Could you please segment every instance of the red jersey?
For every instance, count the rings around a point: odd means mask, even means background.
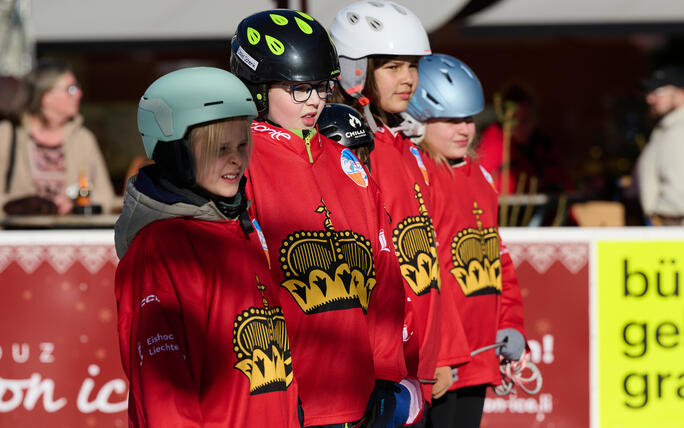
[[[406,374],[401,343],[402,311],[404,295],[396,256],[388,249],[387,219],[377,186],[351,151],[315,132],[305,139],[287,130],[262,122],[253,122],[253,153],[248,172],[247,194],[254,203],[251,208],[261,224],[270,250],[271,265],[290,334],[293,361],[305,413],[305,425],[321,425],[354,421],[363,417],[375,379],[400,381]]]
[[[123,367],[130,381],[129,408],[130,425],[138,427],[298,427],[297,406],[297,389],[294,383],[288,338],[283,315],[273,288],[262,247],[255,233],[245,236],[237,221],[203,221],[185,218],[155,221],[141,230],[118,265],[115,284],[119,318],[118,326]]]
[[[440,274],[434,230],[429,210],[429,179],[420,154],[412,143],[400,132],[395,134],[386,126],[375,133],[375,147],[371,155],[371,174],[380,187],[392,221],[391,225],[394,247],[400,263],[407,299],[405,313],[404,351],[409,375],[421,379],[433,379],[435,371],[440,340]],[[431,383],[423,386],[424,399],[431,401]]]
[[[489,175],[482,167],[467,159],[458,166],[439,165],[434,167],[437,191],[432,194],[435,207],[435,219],[440,255],[444,270],[456,281],[452,287],[443,287],[443,313],[451,313],[457,310],[460,315],[471,351],[495,343],[497,329],[514,328],[524,335],[522,308],[522,299],[510,256],[499,240],[497,216],[498,210],[497,196]],[[499,384],[501,379],[498,366],[499,361],[494,349],[474,355],[471,361],[458,367],[458,379],[450,389],[483,384]]]

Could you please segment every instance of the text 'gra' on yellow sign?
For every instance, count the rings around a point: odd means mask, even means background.
[[[638,428],[655,426],[663,428],[684,426],[684,301],[684,242],[662,241],[612,241],[598,243],[598,367],[600,427]]]

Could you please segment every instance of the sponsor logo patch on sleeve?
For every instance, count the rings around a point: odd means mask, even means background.
[[[340,158],[341,167],[344,172],[353,182],[362,187],[368,187],[368,177],[366,172],[362,165],[351,150],[347,149],[344,149],[341,154],[341,160]]]

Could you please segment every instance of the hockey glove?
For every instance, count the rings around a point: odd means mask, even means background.
[[[506,359],[512,361],[519,361],[523,354],[525,349],[525,340],[522,334],[516,330],[511,328],[507,328],[498,331],[496,337],[496,343],[504,342],[503,346],[497,348],[497,355],[501,355]]]
[[[390,381],[377,379],[375,385],[375,387],[371,395],[368,407],[368,426],[375,428],[395,428],[401,426],[406,420],[408,416],[408,410],[410,402],[410,395],[408,391],[404,386]]]

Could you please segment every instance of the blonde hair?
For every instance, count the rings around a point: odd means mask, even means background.
[[[239,122],[244,122],[244,128],[250,154],[251,154],[252,138],[250,130],[251,122],[246,116],[233,117],[198,125],[190,129],[188,140],[191,151],[195,154],[195,148],[199,149],[200,156],[196,159],[197,165],[197,172],[202,171],[209,167],[212,161],[219,156],[220,150],[224,140],[224,134],[226,130],[225,124]]]
[[[438,152],[430,142],[423,137],[423,138],[417,145],[423,152],[427,153],[430,158],[438,165],[443,165],[448,164],[448,160],[445,156]]]

